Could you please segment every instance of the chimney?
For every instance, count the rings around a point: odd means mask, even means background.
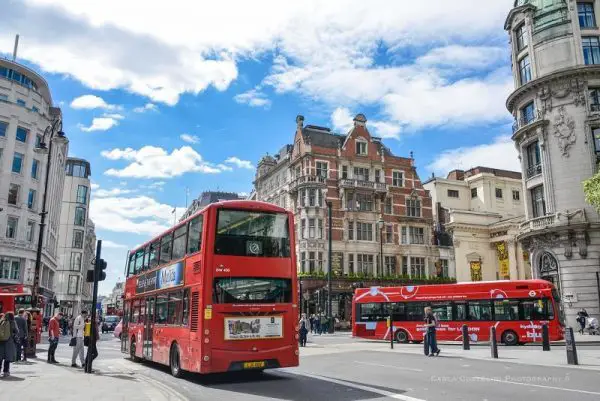
[[[364,127],[366,126],[366,122],[367,120],[364,114],[360,113],[358,114],[357,114],[353,120],[354,122],[354,126],[360,126]]]
[[[304,120],[304,116],[300,115],[297,115],[296,119],[297,127],[298,129],[302,129]]]
[[[13,53],[13,62],[16,61],[17,54],[18,48],[19,39],[19,35],[17,34],[15,38],[15,41]]]

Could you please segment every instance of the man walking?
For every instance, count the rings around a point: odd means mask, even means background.
[[[28,323],[26,318],[24,309],[20,309],[17,316],[15,318],[15,322],[19,331],[19,335],[17,339],[18,343],[16,344],[17,350],[16,361],[22,361],[20,360],[26,361],[26,347],[28,336]]]
[[[49,343],[50,345],[48,351],[48,363],[58,364],[55,358],[55,352],[58,345],[59,340],[60,336],[60,322],[63,316],[62,312],[58,312],[48,323],[48,329]]]
[[[73,347],[72,362],[71,367],[77,368],[79,367],[76,363],[76,359],[78,355],[83,368],[85,362],[84,353],[84,342],[85,320],[87,316],[87,311],[83,310],[81,314],[74,319],[73,324],[73,336],[76,340],[75,346]]]

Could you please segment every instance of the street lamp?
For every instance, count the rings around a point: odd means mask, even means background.
[[[327,204],[328,212],[328,264],[327,285],[328,289],[327,296],[327,316],[329,320],[330,318],[329,332],[333,334],[334,328],[332,312],[332,293],[331,295],[332,287],[332,247],[332,202],[328,200]]]
[[[380,236],[379,234],[380,244],[380,267],[381,275],[380,277],[383,276],[384,269],[383,252],[383,231],[385,223],[382,215],[379,220],[378,223],[379,230]],[[379,272],[378,271],[378,275],[379,277]]]
[[[39,286],[41,266],[42,251],[44,236],[45,222],[48,212],[46,209],[48,187],[52,153],[52,145],[54,139],[63,143],[67,141],[64,133],[62,130],[62,119],[58,115],[49,126],[45,130],[41,141],[35,151],[41,154],[47,154],[46,172],[45,177],[44,190],[41,213],[39,214],[41,219],[40,222],[36,258],[35,264],[34,281],[32,291],[32,307],[37,309],[38,305]]]

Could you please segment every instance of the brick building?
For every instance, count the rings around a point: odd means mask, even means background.
[[[285,146],[275,157],[267,156],[259,162],[255,183],[256,199],[278,203],[294,212],[297,235],[296,246],[304,309],[311,313],[324,308],[328,247],[328,201],[332,206],[332,233],[333,313],[343,319],[350,317],[350,303],[353,285],[388,285],[412,282],[443,281],[438,247],[432,244],[432,199],[421,183],[412,158],[394,156],[379,138],[370,136],[364,115],[358,114],[354,120],[354,127],[345,135],[335,134],[328,128],[311,125],[304,126],[304,117],[298,115],[293,144]]]

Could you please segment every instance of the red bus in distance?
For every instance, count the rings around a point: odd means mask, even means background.
[[[21,308],[27,311],[31,314],[32,320],[31,328],[34,333],[35,331],[35,343],[38,344],[41,342],[42,321],[42,310],[45,308],[44,297],[39,295],[38,302],[39,308],[35,309],[32,308],[32,297],[31,290],[27,287],[23,285],[13,285],[0,287],[0,313],[12,312],[16,315]]]
[[[282,208],[267,203],[251,201],[224,201],[212,204],[152,240],[129,253],[124,298],[122,351],[128,353],[133,360],[144,359],[170,366],[172,375],[179,378],[183,371],[209,373],[276,368],[297,366],[299,362],[297,331],[298,322],[296,261],[293,215]]]
[[[397,342],[421,342],[425,331],[424,318],[424,308],[430,305],[438,319],[437,336],[438,341],[462,341],[462,325],[467,324],[471,342],[490,341],[490,327],[496,326],[497,340],[507,345],[513,345],[531,342],[541,342],[542,324],[548,324],[550,340],[555,341],[564,339],[564,321],[558,293],[552,284],[544,280],[521,280],[459,283],[455,284],[394,287],[377,287],[356,289],[353,299],[353,336],[371,339],[390,339],[391,332],[387,320],[391,313],[393,320],[393,334]]]

